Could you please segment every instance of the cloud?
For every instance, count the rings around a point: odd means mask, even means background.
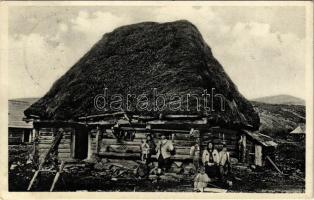
[[[131,20],[125,17],[120,17],[109,12],[99,12],[101,11],[91,13],[86,11],[80,11],[75,19],[71,19],[72,30],[83,34],[87,40],[85,46],[91,46],[99,40],[100,40],[102,35],[108,32],[110,32],[114,29],[118,27],[126,24],[131,23]]]
[[[37,29],[30,33],[23,31],[10,34],[10,83],[10,97],[29,96],[41,96],[48,91],[54,81],[63,74],[99,40],[103,34],[123,25],[147,21],[164,22],[185,19],[196,25],[211,48],[215,56],[222,64],[227,73],[236,84],[241,92],[248,98],[284,93],[301,97],[305,97],[304,84],[304,67],[305,43],[304,38],[287,28],[282,31],[273,28],[273,24],[280,24],[273,14],[273,18],[269,19],[269,23],[249,19],[249,10],[245,10],[247,14],[237,21],[232,21],[231,17],[224,17],[225,15],[232,16],[239,12],[238,8],[229,13],[225,12],[223,17],[220,12],[210,7],[177,7],[137,7],[130,9],[106,8],[106,12],[101,8],[91,11],[87,9],[75,11],[67,16],[65,11],[62,15],[48,15],[57,16],[57,20],[47,16],[46,20],[51,20],[51,31],[47,31],[49,22],[41,20],[44,24],[37,25]],[[32,18],[32,23],[36,24],[34,20],[39,18]],[[272,12],[268,9],[267,13]]]
[[[257,23],[238,23],[224,36],[229,38],[224,42],[213,45],[215,54],[240,90],[246,96],[251,98],[261,96],[281,94],[292,94],[303,98],[305,94],[304,88],[305,67],[305,53],[304,49],[305,45],[305,40],[300,38],[294,34],[288,33],[271,32],[269,24]]]
[[[74,63],[73,56],[71,54],[71,50],[55,38],[45,37],[38,34],[32,34],[28,35],[9,36],[9,43],[11,48],[9,50],[9,97],[40,96],[47,92],[54,81],[59,77],[63,75],[70,65]]]

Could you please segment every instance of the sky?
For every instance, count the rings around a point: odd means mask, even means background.
[[[104,33],[109,32],[120,26],[146,21],[165,22],[186,19],[196,25],[207,43],[211,48],[215,58],[223,65],[224,69],[244,96],[249,99],[266,96],[286,94],[305,99],[305,7],[299,6],[276,6],[260,7],[239,6],[235,7],[217,6],[184,6],[176,7],[166,6],[112,7],[108,6],[88,7],[77,6],[69,7],[9,7],[9,98],[36,97],[41,97],[47,92],[55,81],[60,77],[100,39]]]

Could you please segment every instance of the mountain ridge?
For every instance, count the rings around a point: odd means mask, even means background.
[[[281,94],[279,95],[275,95],[262,97],[251,99],[250,101],[260,102],[261,103],[276,104],[293,105],[305,105],[305,100],[298,97],[297,97],[290,95],[285,94]]]

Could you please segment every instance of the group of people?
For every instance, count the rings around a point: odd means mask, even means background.
[[[204,150],[202,152],[199,144],[201,143],[197,140],[190,150],[190,156],[192,157],[195,170],[196,174],[195,181],[194,185],[195,189],[201,191],[205,186],[209,182],[214,179],[219,179],[223,182],[226,182],[226,179],[230,171],[230,156],[226,145],[222,143],[222,149],[219,151],[212,142],[209,142]],[[171,156],[175,154],[175,149],[172,140],[168,140],[165,134],[161,134],[160,139],[156,145],[152,137],[149,133],[142,142],[141,149],[141,159],[143,163],[147,164],[151,163],[151,156],[156,154],[156,158],[158,162],[158,173],[169,170],[171,166]]]
[[[194,146],[192,146],[190,150],[190,154],[193,158],[194,168],[199,172],[195,178],[194,183],[194,189],[198,191],[202,191],[204,187],[206,187],[207,183],[214,179],[219,179],[225,183],[230,171],[230,155],[227,149],[226,144],[222,144],[222,148],[220,152],[212,143],[213,142],[209,142],[203,152],[200,160],[200,147],[198,141]],[[200,162],[201,159],[201,164]]]
[[[171,140],[168,140],[165,134],[161,134],[160,140],[156,145],[154,141],[152,136],[150,134],[146,135],[146,139],[142,142],[141,147],[141,160],[147,164],[151,163],[151,156],[155,154],[158,162],[158,169],[160,174],[162,172],[160,171],[165,171],[169,170],[171,166],[170,157],[175,153],[175,149],[173,144]]]

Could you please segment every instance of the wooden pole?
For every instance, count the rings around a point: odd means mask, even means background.
[[[271,159],[269,156],[266,156],[266,160],[267,158],[268,160],[273,166],[280,174],[284,174],[283,173]]]
[[[41,170],[37,170],[34,175],[32,179],[31,178],[31,182],[30,182],[28,187],[27,190],[28,192],[30,190],[34,182],[40,171]]]
[[[96,147],[95,152],[96,154],[99,153],[99,149],[101,148],[99,148],[100,144],[99,146],[100,140],[100,128],[101,127],[97,126],[96,139],[95,138],[96,142]]]
[[[40,160],[40,164],[37,171],[35,173],[27,189],[29,191],[31,188],[35,180],[47,159],[51,152],[57,144],[60,139],[61,141],[61,139],[63,135],[63,131],[60,131],[56,137],[55,138],[47,152],[44,155],[41,161]]]
[[[50,192],[52,192],[55,186],[55,185],[59,178],[61,173],[62,173],[63,169],[65,164],[64,161],[62,161],[58,172],[57,172],[52,184],[50,190]]]

